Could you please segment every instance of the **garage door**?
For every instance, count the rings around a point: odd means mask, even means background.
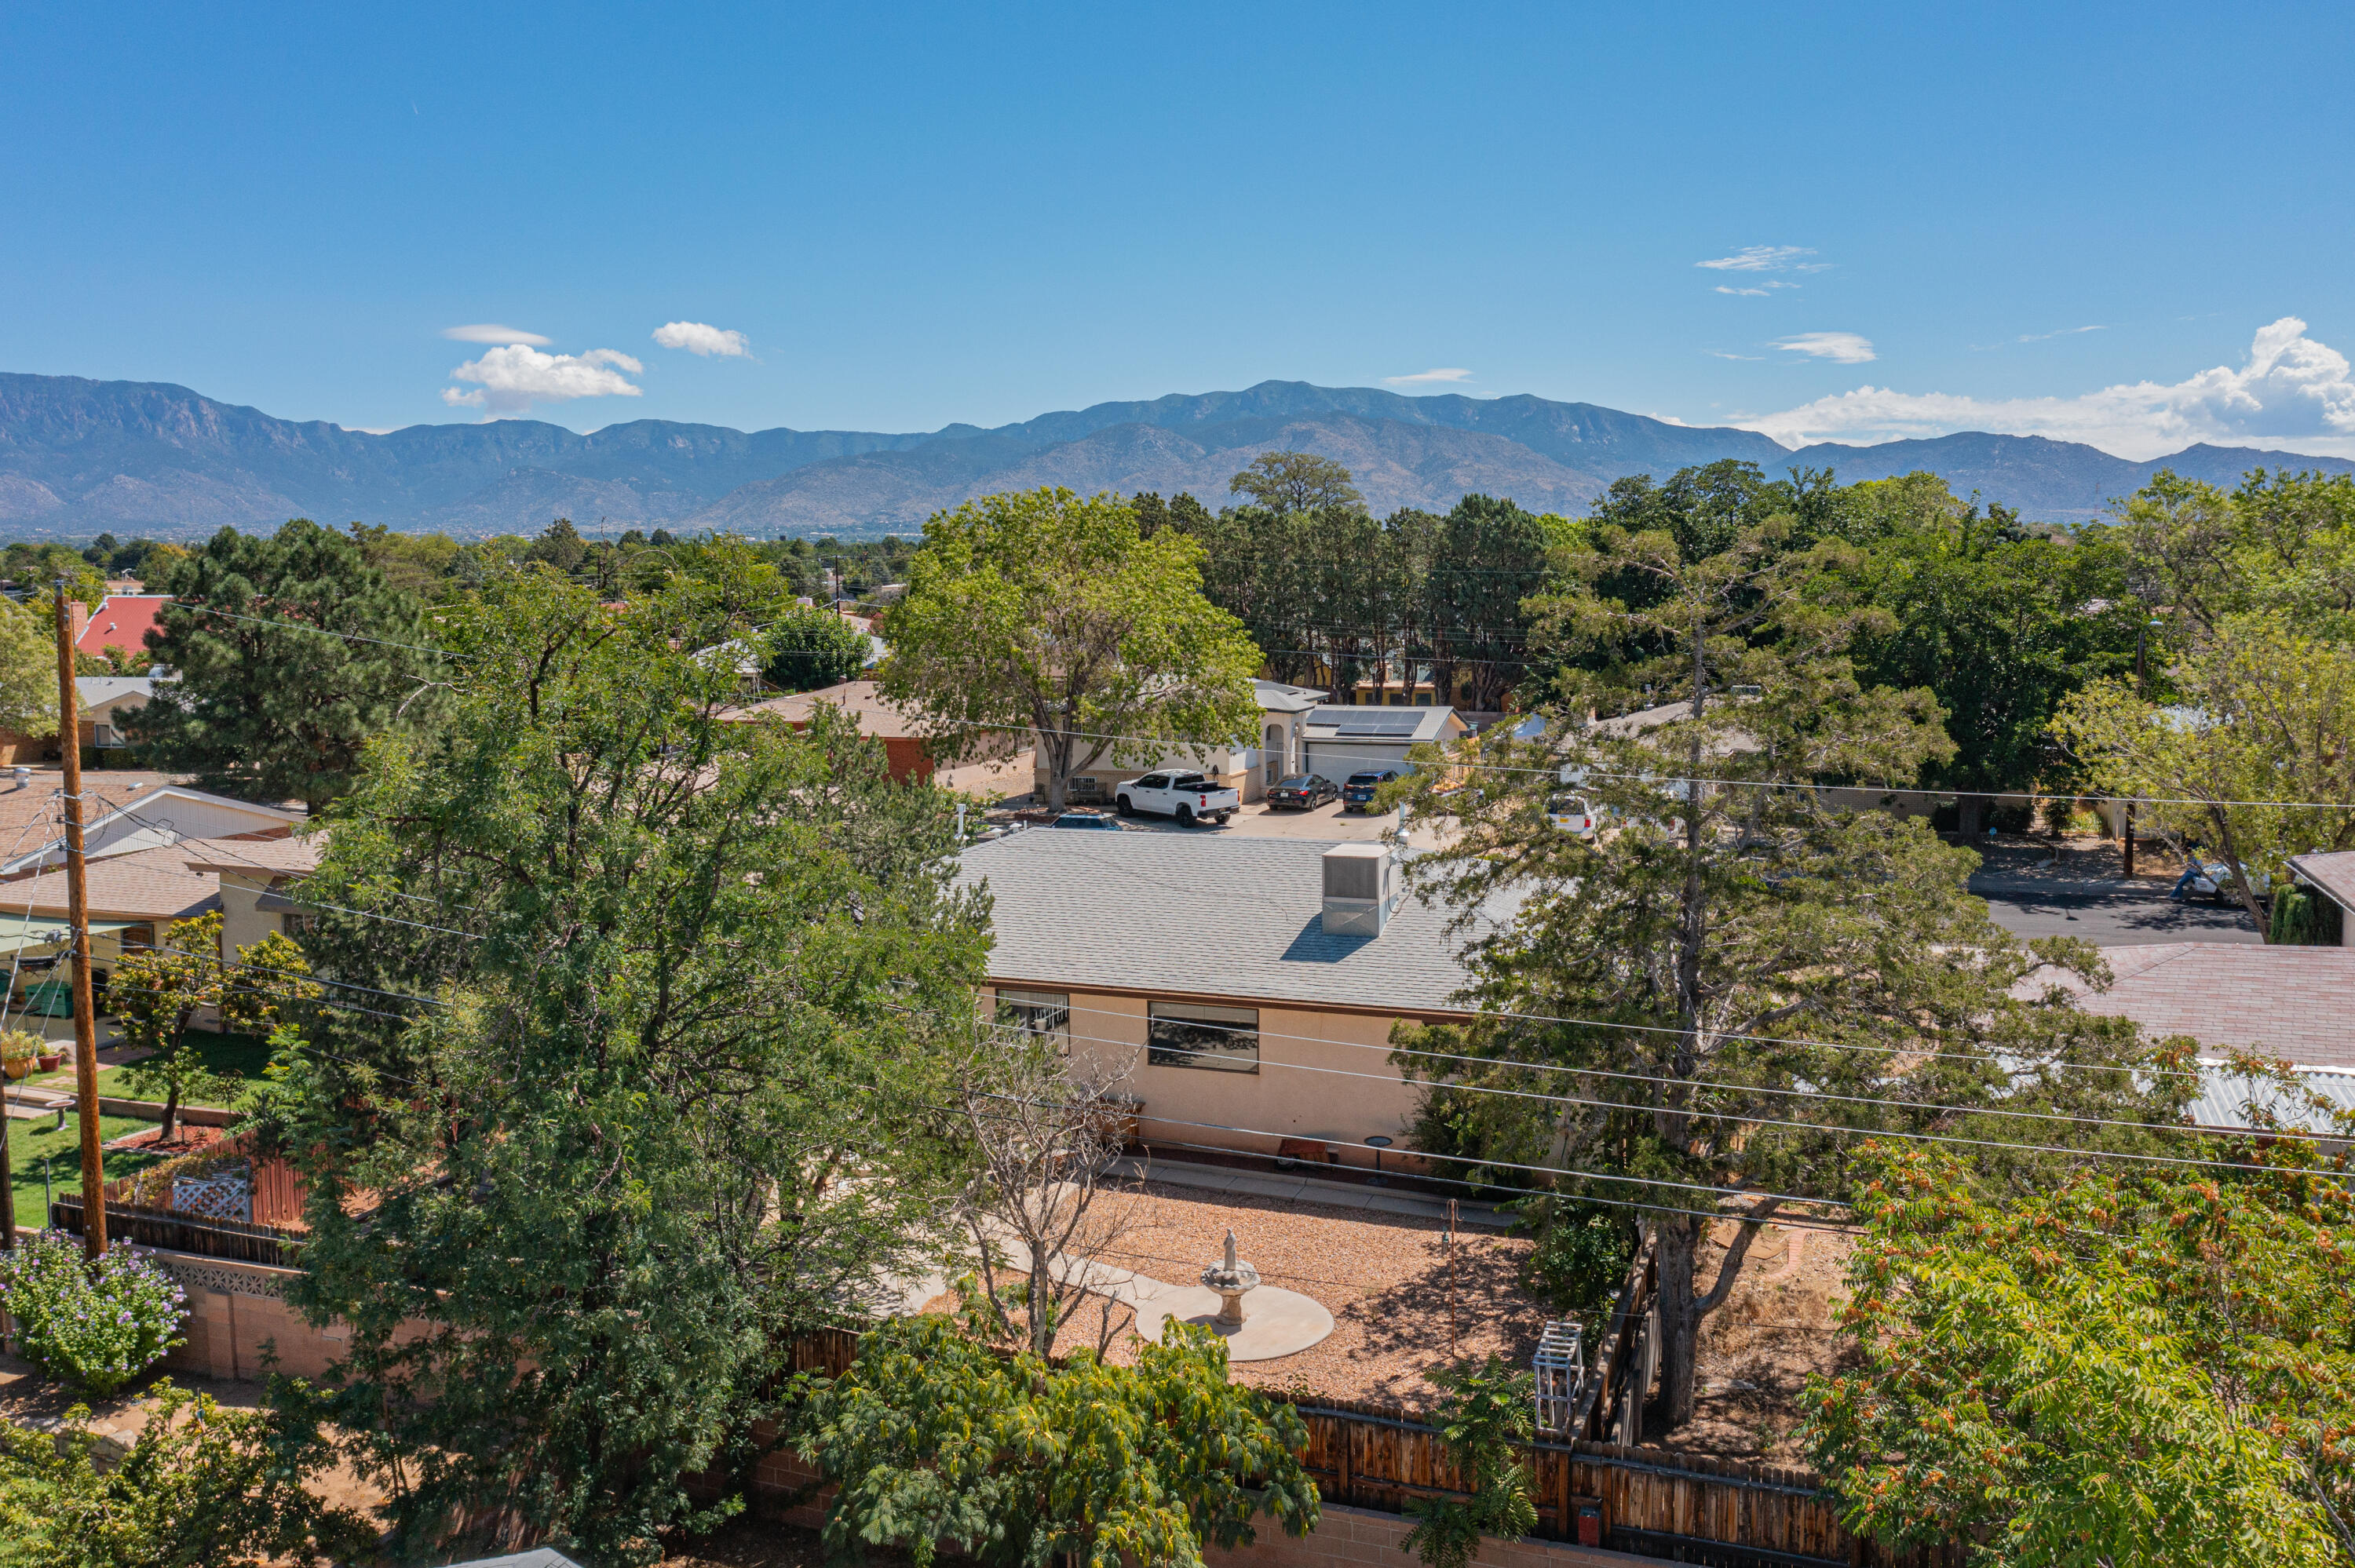
[[[1345,783],[1352,773],[1373,768],[1394,768],[1402,773],[1410,770],[1405,759],[1407,747],[1321,746],[1311,744],[1307,748],[1308,770],[1338,783]]]

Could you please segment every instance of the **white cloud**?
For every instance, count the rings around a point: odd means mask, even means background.
[[[2015,341],[2022,344],[2045,341],[2062,336],[2081,334],[2106,330],[2106,326],[2100,324],[2092,324],[2039,334],[2020,334]]]
[[[496,323],[475,323],[445,328],[441,334],[444,339],[468,343],[496,344],[527,344],[537,347],[546,347],[552,340],[547,336]]]
[[[1469,379],[1473,373],[1465,368],[1433,368],[1420,373],[1383,377],[1385,385],[1402,386],[1462,383]]]
[[[1788,246],[1749,246],[1727,257],[1696,262],[1696,267],[1722,271],[1751,272],[1782,271],[1786,270],[1820,270],[1825,264],[1798,264],[1798,259],[1817,254],[1812,249]]]
[[[453,380],[479,383],[476,390],[463,392],[453,387],[441,393],[445,405],[483,408],[489,414],[521,414],[535,403],[551,403],[601,396],[641,396],[641,389],[625,379],[623,373],[640,374],[644,367],[637,359],[614,350],[598,349],[578,355],[541,354],[529,345],[517,344],[493,348],[475,360],[462,364],[450,374]]]
[[[1720,351],[1703,351],[1713,356],[1727,360],[1753,362],[1762,360],[1764,356],[1755,355],[1747,355]]]
[[[2261,444],[2304,454],[2355,457],[2355,383],[2347,356],[2306,336],[2305,322],[2286,316],[2258,330],[2242,367],[2216,366],[2173,384],[2117,385],[2078,396],[1985,400],[1961,395],[1905,393],[1868,386],[1761,418],[1737,421],[1790,446],[1835,438],[1866,444],[1969,430],[2041,436],[2088,444],[2137,461],[2173,453],[2192,443]]]
[[[1869,363],[1877,357],[1871,342],[1858,334],[1844,332],[1812,332],[1776,340],[1774,346],[1793,353],[1841,364]]]
[[[666,348],[684,349],[699,356],[750,356],[749,337],[743,332],[721,329],[704,323],[681,321],[666,323],[652,334],[653,342]]]

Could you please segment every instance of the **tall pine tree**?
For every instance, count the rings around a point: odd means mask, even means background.
[[[267,538],[226,529],[173,567],[157,588],[174,597],[147,641],[156,663],[177,672],[125,726],[131,738],[155,768],[194,774],[201,787],[250,798],[303,800],[314,810],[346,789],[367,741],[398,723],[418,724],[432,707],[441,661],[428,652],[421,602],[389,582],[351,541],[306,519],[294,519]]]

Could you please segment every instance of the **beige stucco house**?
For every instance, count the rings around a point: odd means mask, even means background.
[[[1223,746],[1183,748],[1133,764],[1114,764],[1108,757],[1072,779],[1069,798],[1073,803],[1111,802],[1119,783],[1160,769],[1199,770],[1221,786],[1237,789],[1245,802],[1263,799],[1267,786],[1303,768],[1305,758],[1305,726],[1309,715],[1325,700],[1323,691],[1256,678],[1252,683],[1259,714],[1254,735]],[[1035,788],[1043,800],[1050,785],[1046,769],[1036,769]],[[1030,738],[1035,756],[1037,749],[1035,734]]]
[[[1141,1103],[1140,1134],[1147,1144],[1177,1150],[1190,1147],[1278,1153],[1284,1139],[1316,1140],[1340,1163],[1371,1165],[1370,1136],[1405,1150],[1422,1095],[1391,1065],[1391,1030],[1399,1021],[1442,1022],[1465,1016],[1462,935],[1448,936],[1445,915],[1404,895],[1393,851],[1380,843],[1034,829],[966,851],[960,878],[993,894],[996,937],[984,1005],[1003,1025],[1056,1037],[1074,1059],[1122,1077],[1121,1091]]]

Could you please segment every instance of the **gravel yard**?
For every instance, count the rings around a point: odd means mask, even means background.
[[[1442,1223],[1245,1194],[1219,1194],[1149,1182],[1133,1192],[1103,1200],[1125,1211],[1131,1227],[1106,1262],[1171,1284],[1192,1285],[1203,1267],[1219,1257],[1227,1228],[1236,1231],[1241,1255],[1257,1267],[1264,1283],[1312,1296],[1333,1314],[1336,1329],[1324,1341],[1287,1357],[1234,1365],[1232,1378],[1241,1383],[1428,1410],[1439,1396],[1424,1373],[1450,1361],[1450,1303],[1453,1299],[1456,1353],[1470,1358],[1498,1351],[1518,1364],[1527,1362],[1543,1326],[1544,1309],[1517,1286],[1518,1268],[1530,1243],[1485,1227],[1459,1227],[1452,1287]],[[1090,1310],[1071,1329],[1059,1349],[1093,1341],[1099,1315]],[[1127,1361],[1131,1354],[1115,1346],[1112,1359]],[[1115,1326],[1125,1328],[1126,1309],[1119,1309]]]

